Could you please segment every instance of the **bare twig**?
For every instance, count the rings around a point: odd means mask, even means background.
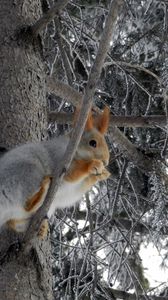
[[[110,65],[114,65],[125,66],[130,68],[134,68],[144,72],[150,75],[156,79],[161,86],[162,84],[162,83],[160,79],[155,73],[140,65],[128,63],[123,61],[114,61],[110,55],[111,61],[112,62],[106,62],[104,66],[105,67]]]
[[[116,298],[117,298],[125,300],[135,300],[137,299],[137,295],[136,294],[132,294],[124,291],[113,289],[108,288],[109,294],[111,294]],[[166,297],[151,295],[153,296],[149,296],[149,299],[154,300],[166,300]],[[144,300],[146,299],[146,295],[139,295],[139,299]]]
[[[62,63],[66,77],[66,79],[69,85],[71,86],[73,81],[73,78],[71,70],[70,62],[69,62],[65,48],[63,44],[62,38],[60,33],[61,31],[61,24],[58,18],[55,21],[56,32],[56,36],[57,42],[59,49],[62,60]]]
[[[161,152],[162,157],[164,157],[167,153],[168,137],[168,93],[167,89],[168,88],[164,89],[163,93],[164,97],[165,110],[166,114],[166,138],[165,136],[164,146]]]
[[[67,149],[60,166],[57,169],[49,189],[48,196],[45,200],[42,206],[34,216],[33,215],[32,221],[25,235],[24,240],[25,246],[28,246],[30,241],[47,213],[50,206],[57,191],[61,181],[65,173],[68,168],[75,153],[84,129],[88,114],[92,104],[92,101],[98,79],[100,75],[103,64],[106,57],[107,53],[112,37],[114,26],[118,13],[120,7],[123,2],[122,0],[116,0],[112,1],[106,21],[105,27],[100,42],[99,47],[96,58],[91,70],[88,82],[86,88],[81,109],[79,115],[77,122],[70,141],[67,147]]]
[[[126,170],[128,166],[128,161],[126,160],[123,165],[122,171],[120,177],[120,179],[119,179],[115,193],[115,194],[112,204],[111,202],[110,215],[113,216],[115,208],[116,208],[116,203],[118,199],[119,193],[120,195],[120,191],[122,187],[122,182],[124,178],[126,171]]]

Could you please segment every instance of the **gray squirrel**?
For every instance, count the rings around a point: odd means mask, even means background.
[[[61,136],[44,142],[34,143],[28,143],[15,148],[4,154],[0,159],[0,227],[5,224],[16,231],[24,232],[28,226],[30,218],[38,209],[42,204],[47,194],[55,169],[60,163],[66,150],[67,145],[69,141],[70,136]],[[107,178],[111,175],[106,168],[109,162],[109,151],[104,136],[108,128],[109,122],[109,111],[106,107],[102,114],[94,117],[90,111],[84,132],[75,155],[68,171],[65,175],[52,204],[48,212],[49,219],[57,208],[65,208],[73,205],[96,183]]]

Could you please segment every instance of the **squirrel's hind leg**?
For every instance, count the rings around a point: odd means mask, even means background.
[[[28,225],[28,219],[11,219],[6,222],[6,225],[11,229],[18,232],[23,232],[27,229]],[[42,241],[47,235],[49,230],[49,226],[48,221],[47,219],[44,219],[41,224],[39,229],[38,236]]]
[[[8,227],[13,230],[19,232],[24,232],[26,229],[28,224],[28,220],[26,219],[11,219],[6,222],[7,227]]]
[[[45,198],[47,194],[51,181],[51,176],[45,176],[42,182],[41,183],[39,190],[30,198],[27,200],[24,208],[25,212],[26,212],[25,217],[13,219],[9,219],[6,223],[7,226],[14,230],[18,232],[22,232],[25,231],[28,225],[28,222],[32,214],[36,212],[41,205],[42,205]],[[42,225],[41,232],[47,232],[47,226]],[[45,235],[45,233],[44,233],[40,235]]]

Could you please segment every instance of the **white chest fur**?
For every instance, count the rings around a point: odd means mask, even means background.
[[[49,210],[48,215],[49,218],[53,215],[57,207],[58,208],[62,208],[69,207],[73,205],[82,198],[83,193],[81,187],[82,183],[81,182],[73,183],[72,182],[70,183],[66,181],[63,181],[57,192],[57,193]]]

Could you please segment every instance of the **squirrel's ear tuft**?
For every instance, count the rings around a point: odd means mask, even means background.
[[[93,119],[92,112],[90,111],[87,119],[85,127],[85,131],[88,131],[92,129],[93,127]]]
[[[110,115],[110,111],[108,107],[106,106],[104,109],[103,113],[97,117],[95,121],[96,127],[100,133],[105,134],[107,131],[109,124]]]

